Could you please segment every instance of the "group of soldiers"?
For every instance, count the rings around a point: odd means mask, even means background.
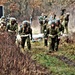
[[[23,49],[24,49],[26,40],[27,40],[27,45],[28,49],[31,49],[31,45],[30,40],[31,39],[32,39],[32,30],[30,24],[30,22],[26,20],[21,23],[23,24],[20,25],[18,24],[16,18],[12,17],[8,18],[6,18],[3,16],[1,17],[0,26],[0,32],[4,32],[5,31],[9,33],[11,35],[13,35],[13,38],[16,37],[15,40],[15,41],[19,42],[17,41],[20,41],[20,47]],[[30,39],[30,35],[31,37]],[[17,35],[18,35],[18,36],[17,37]],[[20,40],[20,39],[21,39],[22,40]]]
[[[44,46],[48,46],[48,41],[50,37],[49,46],[49,52],[57,50],[55,51],[58,51],[58,47],[60,39],[60,37],[65,31],[66,28],[66,32],[68,35],[68,28],[69,16],[70,14],[69,13],[65,14],[64,15],[65,9],[63,9],[59,19],[55,18],[57,17],[55,13],[52,14],[48,20],[48,16],[43,14],[42,12],[42,14],[39,18],[39,21],[41,29],[41,33],[45,34],[44,35]],[[31,43],[30,40],[32,40],[32,29],[30,24],[32,24],[30,22],[26,20],[21,23],[21,25],[18,25],[17,20],[16,19],[12,17],[8,18],[2,17],[0,23],[0,32],[8,31],[6,32],[11,33],[11,36],[14,32],[17,39],[15,39],[15,41],[20,40],[20,45],[22,46],[20,46],[24,51],[25,45],[26,40],[27,42],[27,46],[30,51],[31,47]]]
[[[41,27],[41,33],[44,33],[44,46],[48,46],[48,42],[49,42],[49,52],[52,52],[52,51],[58,51],[59,41],[60,41],[60,38],[64,33],[68,34],[68,22],[69,22],[69,16],[71,15],[68,13],[65,14],[66,9],[62,9],[61,11],[62,11],[61,14],[59,18],[56,18],[57,17],[55,13],[52,13],[52,15],[50,16],[50,18],[47,17],[47,16],[42,13],[42,15],[39,17],[39,22]],[[49,38],[51,38],[49,39]],[[49,41],[48,40],[49,40]]]

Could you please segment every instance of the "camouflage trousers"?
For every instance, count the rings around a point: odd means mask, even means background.
[[[30,51],[31,48],[30,37],[22,37],[22,40],[21,45],[23,49],[24,49],[26,41],[27,39],[27,47]]]
[[[44,46],[48,46],[48,38],[44,38]]]
[[[68,26],[65,26],[66,33],[68,34]]]
[[[45,32],[42,30],[44,29],[42,24],[41,26],[41,33]]]
[[[54,51],[54,50],[58,51],[58,47],[60,39],[57,38],[59,37],[55,38],[51,38],[51,41],[49,43],[49,52],[50,50]]]

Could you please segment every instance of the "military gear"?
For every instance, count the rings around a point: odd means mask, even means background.
[[[56,25],[57,36],[56,39],[55,48],[56,46],[56,51],[58,50],[59,40],[60,42],[60,37],[62,34],[61,35],[62,31],[60,29],[59,25]]]
[[[24,50],[25,43],[27,39],[27,47],[30,51],[31,47],[30,38],[29,36],[25,37],[21,37],[22,40],[21,45]]]
[[[43,26],[43,33],[45,29],[46,31],[47,29],[48,23],[48,19],[45,19],[45,22]]]
[[[48,27],[48,19],[46,17],[45,22],[43,27],[44,37],[44,46],[48,46],[48,36],[49,32]]]
[[[51,42],[49,44],[49,51],[52,50],[53,51],[57,49],[57,45],[56,44],[58,36],[57,35],[57,30],[55,28],[55,23],[52,23],[50,31],[50,36],[51,34],[50,39],[51,37]]]
[[[10,30],[16,32],[17,32],[18,27],[18,23],[17,23],[15,18],[10,18],[10,23],[7,24],[7,31]]]
[[[31,40],[32,38],[32,30],[30,26],[30,23],[27,21],[23,21],[22,24],[21,30],[19,31],[20,35],[29,35],[26,37],[22,37],[22,40],[21,45],[24,50],[25,43],[27,39],[27,45],[28,49],[31,49],[31,46],[29,34],[31,35]]]
[[[64,26],[61,22],[60,24],[60,20],[57,20],[56,25],[57,26],[59,27],[59,31],[63,33],[64,33]]]
[[[0,22],[0,31],[3,32],[6,30],[6,23],[5,18],[6,17],[2,16]]]
[[[45,18],[44,16],[40,16],[39,18],[39,22],[41,27],[41,33],[43,33],[43,26]]]
[[[65,25],[66,33],[68,33],[68,26],[69,18],[70,14],[68,12],[65,18]]]
[[[48,46],[48,35],[47,30],[48,29],[44,30],[44,46]]]

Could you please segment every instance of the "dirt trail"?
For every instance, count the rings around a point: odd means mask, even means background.
[[[60,56],[56,55],[55,57],[64,62],[70,66],[71,66],[75,67],[75,62],[71,60],[64,56]]]
[[[75,62],[72,60],[68,58],[63,55],[57,55],[56,53],[52,53],[51,55],[50,53],[50,56],[55,57],[65,63],[69,65],[70,66],[75,67]]]

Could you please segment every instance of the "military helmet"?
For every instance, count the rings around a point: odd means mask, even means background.
[[[12,17],[11,16],[10,20],[13,21],[15,20],[16,22],[16,18]]]
[[[30,26],[30,22],[26,20],[22,22],[22,25]]]
[[[26,24],[26,21],[24,21],[23,20],[22,25]]]
[[[55,27],[55,22],[53,22],[52,21],[51,26],[54,25]]]
[[[16,18],[12,17],[10,18],[10,22],[13,26],[14,23],[16,23]]]

